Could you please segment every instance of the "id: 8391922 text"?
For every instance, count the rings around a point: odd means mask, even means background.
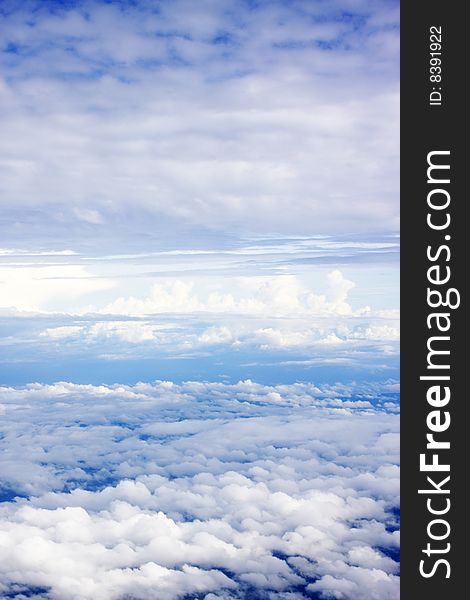
[[[442,26],[431,26],[429,29],[429,80],[431,88],[429,96],[429,102],[430,106],[442,106]]]

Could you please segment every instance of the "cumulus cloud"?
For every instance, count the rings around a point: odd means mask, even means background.
[[[340,270],[333,270],[328,276],[328,294],[317,294],[307,288],[299,278],[293,275],[265,276],[256,276],[236,278],[225,278],[222,283],[212,283],[197,293],[194,282],[170,279],[163,283],[157,283],[152,286],[149,296],[145,298],[121,297],[99,310],[105,314],[142,315],[165,313],[177,313],[200,312],[270,315],[346,315],[354,313],[347,300],[348,292],[354,287],[354,283],[344,277]]]
[[[348,366],[361,372],[364,378],[372,371],[388,371],[391,377],[398,373],[399,334],[398,319],[353,310],[352,314],[328,315],[306,313],[296,315],[211,313],[197,312],[146,315],[142,317],[120,317],[101,315],[23,315],[3,317],[5,336],[0,360],[5,364],[14,356],[17,361],[41,363],[48,372],[52,364],[56,374],[49,377],[60,377],[64,368],[72,368],[77,363],[92,365],[94,381],[112,382],[121,379],[118,368],[109,363],[119,362],[126,373],[131,372],[134,379],[151,377],[156,372],[152,369],[146,373],[138,368],[147,361],[155,361],[160,376],[166,375],[169,361],[180,361],[178,377],[194,377],[203,369],[213,377],[234,379],[245,376],[258,378],[261,371],[267,368],[276,381],[307,380],[317,375],[308,370],[326,365]],[[329,380],[347,380],[352,374],[338,368],[330,375]],[[30,378],[27,367],[22,378],[26,382]]]
[[[0,568],[3,593],[16,589],[39,589],[56,599],[119,599],[124,597],[170,599],[199,594],[205,598],[240,598],[254,592],[273,598],[337,597],[381,600],[398,598],[398,535],[395,511],[398,504],[398,431],[396,386],[392,383],[346,386],[287,385],[272,387],[245,381],[233,385],[200,382],[97,386],[63,383],[0,389],[5,421],[3,494],[23,496],[2,505],[0,526],[2,541]],[[28,453],[20,452],[26,432],[28,436]]]
[[[198,337],[198,341],[204,345],[216,345],[228,343],[233,341],[234,337],[230,329],[224,326],[220,327],[211,326],[207,329]]]
[[[385,308],[383,302],[396,303],[396,265],[399,245],[384,238],[381,242],[349,241],[339,238],[283,238],[260,240],[256,246],[234,239],[228,247],[221,239],[210,240],[204,249],[187,249],[174,246],[172,250],[123,254],[75,253],[70,250],[32,250],[5,248],[0,252],[0,308],[40,312],[84,313],[102,311],[107,307],[115,314],[135,313],[141,315],[147,311],[172,312],[195,310],[212,310],[222,314],[232,311],[260,314],[266,309],[271,314],[292,313],[301,311],[342,314],[351,313],[351,307],[369,306],[374,310]],[[367,280],[358,268],[365,260],[368,266]],[[376,276],[381,278],[383,294],[378,295],[376,289]]]
[[[155,341],[157,337],[156,333],[159,328],[158,325],[145,322],[119,321],[108,321],[104,322],[98,322],[90,326],[87,331],[87,337],[92,338],[97,338],[101,337],[110,338],[117,338],[130,343],[137,343],[151,341]]]

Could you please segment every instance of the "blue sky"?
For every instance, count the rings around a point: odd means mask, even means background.
[[[4,0],[0,6],[0,122],[0,410],[4,427],[0,441],[5,457],[0,495],[0,594],[46,600],[198,599],[300,600],[304,599],[391,600],[398,599],[398,362],[399,358],[398,71],[399,2],[363,0],[166,0],[46,2]]]

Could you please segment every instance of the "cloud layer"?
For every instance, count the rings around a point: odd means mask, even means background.
[[[139,238],[154,244],[171,234],[180,240],[197,238],[197,231],[225,231],[329,233],[397,231],[398,133],[398,2],[251,2],[247,1],[178,2],[81,2],[69,5],[52,2],[1,3],[3,78],[0,83],[4,135],[1,140],[3,217],[17,227],[4,230],[3,240],[58,241],[67,238],[83,248],[113,243],[137,244]]]
[[[338,269],[312,274],[306,270],[298,274],[229,276],[219,277],[206,274],[179,278],[169,275],[155,281],[140,295],[120,296],[112,285],[104,292],[113,299],[101,298],[101,305],[84,306],[79,286],[68,285],[68,279],[49,279],[49,265],[34,269],[45,278],[36,282],[36,295],[21,293],[25,280],[18,283],[17,294],[24,296],[23,308],[39,300],[39,312],[7,311],[0,319],[6,333],[0,349],[0,372],[5,383],[27,383],[37,378],[42,381],[70,378],[78,382],[132,382],[158,377],[171,377],[181,381],[188,378],[207,378],[234,381],[246,377],[270,383],[305,381],[313,377],[320,381],[346,381],[357,377],[398,376],[398,311],[373,308],[358,301],[372,301],[377,308],[376,298],[367,296],[370,283],[362,291]],[[50,312],[46,297],[40,297],[38,289],[52,295],[63,287],[74,297],[61,298],[65,306],[78,307],[71,314]],[[5,289],[12,291],[17,280],[11,275]],[[126,277],[124,290],[130,290],[130,283]],[[95,285],[104,284],[105,278],[98,278]],[[90,286],[90,279],[84,278],[84,286]],[[26,270],[13,268],[13,272]]]
[[[261,598],[337,598],[390,600],[398,598],[397,562],[398,450],[397,392],[395,385],[329,386],[320,388],[310,384],[270,387],[247,381],[232,385],[190,382],[180,385],[164,382],[131,386],[82,386],[66,383],[1,389],[6,452],[3,493],[30,497],[3,505],[1,526],[2,550],[1,568],[4,594],[15,589],[42,589],[45,596],[58,599],[161,598],[242,598],[251,593]],[[28,453],[21,452],[24,436],[28,435]]]

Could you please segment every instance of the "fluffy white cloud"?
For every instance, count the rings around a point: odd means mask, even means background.
[[[118,599],[124,597],[169,599],[200,594],[206,598],[239,598],[250,593],[266,593],[266,597],[300,599],[314,591],[325,598],[342,593],[345,599],[398,599],[398,586],[396,553],[399,541],[394,508],[398,505],[399,475],[398,420],[388,408],[396,408],[395,384],[317,387],[309,383],[271,387],[247,381],[232,385],[199,382],[98,386],[65,383],[0,389],[5,425],[3,482],[8,489],[30,497],[3,504],[0,513],[1,550],[0,571],[3,590],[41,588],[57,599]],[[28,453],[19,451],[28,435]]]
[[[314,314],[355,315],[362,305],[363,311],[392,308],[398,302],[396,285],[398,248],[397,243],[344,241],[336,239],[298,238],[261,240],[256,246],[233,241],[228,249],[220,239],[208,244],[211,249],[191,250],[179,249],[131,254],[74,254],[70,251],[3,249],[0,259],[1,308],[13,310],[73,314],[111,310],[113,314],[142,315],[165,312],[212,311],[222,314],[233,312],[260,315],[267,313],[273,315],[303,313],[309,317]],[[368,266],[367,271],[357,266],[365,260]],[[381,294],[377,294],[377,278],[381,284]],[[372,264],[378,259],[380,266]]]
[[[108,338],[118,338],[126,342],[135,343],[154,341],[157,339],[156,333],[159,328],[158,325],[145,322],[119,321],[108,321],[104,322],[98,322],[89,327],[86,335],[90,338],[97,338],[101,337]]]
[[[198,338],[198,342],[204,345],[216,345],[229,343],[233,341],[234,337],[230,329],[224,326],[218,327],[213,326],[205,330]]]
[[[310,345],[312,341],[312,338],[309,332],[301,331],[293,331],[276,329],[269,327],[271,328],[262,328],[255,331],[254,336],[255,340],[260,342],[264,349],[280,347],[304,347]]]
[[[307,312],[281,316],[269,312],[266,305],[262,314],[243,314],[195,312],[146,315],[142,317],[122,317],[118,320],[105,315],[87,314],[81,316],[49,315],[9,318],[10,336],[4,340],[4,356],[15,354],[25,361],[58,357],[62,360],[87,359],[108,363],[112,360],[124,362],[141,359],[169,360],[183,358],[194,359],[208,366],[214,362],[211,352],[217,351],[220,375],[240,364],[239,376],[231,371],[232,377],[243,376],[246,364],[272,365],[276,363],[284,369],[305,363],[301,370],[308,369],[308,365],[333,362],[352,365],[356,368],[395,369],[399,346],[398,319],[378,316],[374,312],[356,311],[346,314],[314,314]],[[289,376],[291,381],[299,378],[299,371]],[[250,371],[250,376],[257,378],[256,371]],[[311,376],[305,372],[301,379]],[[296,310],[303,310],[299,302]],[[339,372],[336,377],[344,378]]]
[[[338,269],[328,274],[328,289],[326,294],[315,294],[297,276],[291,275],[238,277],[240,278],[225,278],[222,283],[209,283],[196,292],[194,282],[171,279],[153,285],[147,298],[126,297],[118,298],[100,310],[103,314],[145,315],[163,313],[177,313],[200,312],[246,314],[283,316],[288,315],[349,315],[354,312],[347,300],[348,292],[356,285],[344,277]],[[365,308],[361,312],[369,310]]]

